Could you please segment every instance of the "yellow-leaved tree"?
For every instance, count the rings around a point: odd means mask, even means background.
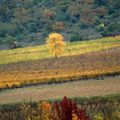
[[[57,33],[52,33],[48,36],[47,41],[47,43],[50,53],[54,54],[56,58],[63,53],[65,44],[64,39],[64,38],[61,34]]]

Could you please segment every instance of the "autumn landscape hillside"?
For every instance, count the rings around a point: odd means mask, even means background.
[[[120,0],[0,0],[0,120],[120,120]]]
[[[65,95],[73,99],[76,103],[65,97],[58,106],[62,109],[71,110],[71,112],[74,108],[69,109],[75,104],[82,106],[78,109],[82,110],[77,113],[72,113],[72,117],[70,117],[70,120],[77,117],[88,120],[98,119],[99,117],[102,119],[108,115],[108,111],[106,109],[111,110],[112,115],[108,117],[112,120],[116,120],[119,119],[119,103],[120,97],[119,93],[120,91],[119,87],[120,83],[119,77],[120,71],[120,36],[116,36],[114,37],[107,37],[99,39],[87,41],[70,43],[66,41],[66,45],[64,49],[64,53],[56,58],[54,55],[50,54],[47,45],[42,45],[33,47],[19,48],[11,50],[4,50],[0,51],[0,94],[1,92],[0,99],[1,104],[0,107],[0,115],[2,116],[2,120],[5,120],[5,116],[12,120],[20,116],[19,120],[23,119],[28,120],[25,116],[29,117],[33,120],[35,116],[36,117],[40,117],[40,114],[42,114],[41,118],[44,120],[46,118],[42,118],[43,117],[51,118],[46,112],[50,113],[52,109],[59,110],[55,103],[54,105],[54,100],[58,101],[62,99],[60,98]],[[42,99],[48,100],[48,103],[41,103],[40,102],[41,108],[39,108],[39,102],[36,107],[32,104],[36,104],[36,100]],[[68,108],[64,108],[64,104],[72,104]],[[26,100],[27,104],[22,105],[24,100]],[[29,104],[30,99],[35,101]],[[79,98],[81,96],[87,97],[89,98]],[[32,113],[35,112],[39,110],[40,113]],[[70,113],[66,113],[65,116],[70,115]],[[106,112],[102,112],[103,108]],[[100,96],[94,98],[93,96]],[[106,95],[110,96],[101,97]],[[45,110],[45,113],[41,112]],[[56,119],[53,116],[52,119]],[[46,106],[44,109],[44,104]],[[115,110],[113,113],[113,108]],[[84,109],[85,111],[81,111]],[[67,120],[69,119],[63,118]],[[83,112],[83,114],[80,113]],[[116,117],[116,119],[113,118]]]
[[[84,78],[98,77],[104,75],[115,74],[119,74],[120,70],[120,36],[115,36],[117,37],[108,37],[96,40],[92,40],[87,42],[85,42],[67,43],[64,54],[56,59],[51,53],[50,55],[46,45],[25,48],[21,48],[13,50],[9,50],[1,51],[0,54],[1,59],[0,62],[0,81],[0,88],[11,87],[17,87],[29,84],[48,83],[60,82],[65,81],[74,80]]]

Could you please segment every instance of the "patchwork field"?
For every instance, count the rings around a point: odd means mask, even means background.
[[[71,97],[71,98],[78,97],[88,97],[85,99],[89,99],[91,97],[95,97],[95,101],[91,99],[91,102],[87,101],[81,99],[81,104],[83,107],[83,102],[86,110],[92,120],[96,114],[99,119],[99,114],[105,117],[112,118],[111,120],[115,120],[114,118],[117,117],[119,116],[119,96],[117,97],[120,93],[120,36],[115,37],[111,37],[85,42],[67,43],[65,50],[65,53],[57,58],[51,55],[48,51],[47,46],[38,46],[34,47],[22,48],[11,50],[0,51],[0,111],[1,119],[4,120],[5,116],[9,120],[15,119],[19,118],[21,120],[25,119],[24,111],[21,111],[21,108],[23,101],[27,102],[28,107],[30,104],[30,100],[34,101],[35,105],[38,100],[45,100],[52,99],[53,101],[56,99],[60,99],[64,96]],[[116,94],[115,100],[114,97],[105,99],[101,96],[110,95]],[[28,111],[36,110],[35,106],[31,106],[31,107]],[[101,99],[96,102],[97,98],[95,96],[100,96]],[[75,99],[76,103],[80,103],[80,100]],[[26,115],[35,115],[31,112],[30,114],[27,113]],[[9,88],[16,88],[14,89],[7,89]],[[108,111],[105,114],[104,111]],[[90,105],[92,101],[92,106]],[[113,111],[110,113],[111,109]],[[26,111],[27,109],[23,109]],[[62,84],[55,84],[60,83]]]
[[[46,51],[46,53],[42,52],[43,47],[44,46],[33,48],[26,48],[13,50],[5,51],[1,51],[0,58],[0,88],[8,88],[27,85],[31,84],[46,83],[50,83],[67,81],[83,79],[96,77],[113,74],[119,74],[120,72],[120,38],[119,36],[117,37],[112,37],[101,39],[94,41],[85,42],[72,43],[72,44],[69,43],[66,51],[64,55],[65,56],[60,57],[57,59],[49,56],[46,49],[45,47],[43,51]],[[32,57],[32,53],[36,53],[40,55],[44,54],[44,59],[35,60],[34,56]],[[28,62],[27,58],[30,55],[34,60],[30,60],[30,58]],[[51,58],[46,58],[45,55],[49,57]],[[3,63],[7,63],[8,64],[3,64]],[[37,51],[41,50],[41,52]],[[9,58],[12,57],[12,59]],[[22,58],[23,60],[20,59]],[[15,62],[13,63],[10,62]]]

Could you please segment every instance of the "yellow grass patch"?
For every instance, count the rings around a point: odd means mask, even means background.
[[[39,45],[41,46],[32,47],[20,48],[12,50],[6,50],[0,51],[0,64],[5,64],[17,62],[24,61],[35,60],[49,58],[54,57],[51,53],[50,55],[48,49],[46,45]],[[91,52],[103,50],[108,49],[120,47],[120,36],[115,36],[117,37],[107,37],[95,40],[86,41],[80,42],[66,43],[66,46],[64,54],[61,56],[67,56],[72,55],[83,54]]]

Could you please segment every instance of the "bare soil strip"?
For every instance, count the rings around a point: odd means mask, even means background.
[[[63,96],[74,97],[81,97],[100,96],[117,93],[120,93],[120,76],[116,76],[114,77],[105,77],[104,80],[90,80],[75,82],[70,82],[62,84],[43,85],[34,86],[22,88],[18,88],[13,90],[6,90],[2,92],[0,92],[0,104],[13,103],[24,101],[37,100],[49,99],[53,99],[62,98]]]

